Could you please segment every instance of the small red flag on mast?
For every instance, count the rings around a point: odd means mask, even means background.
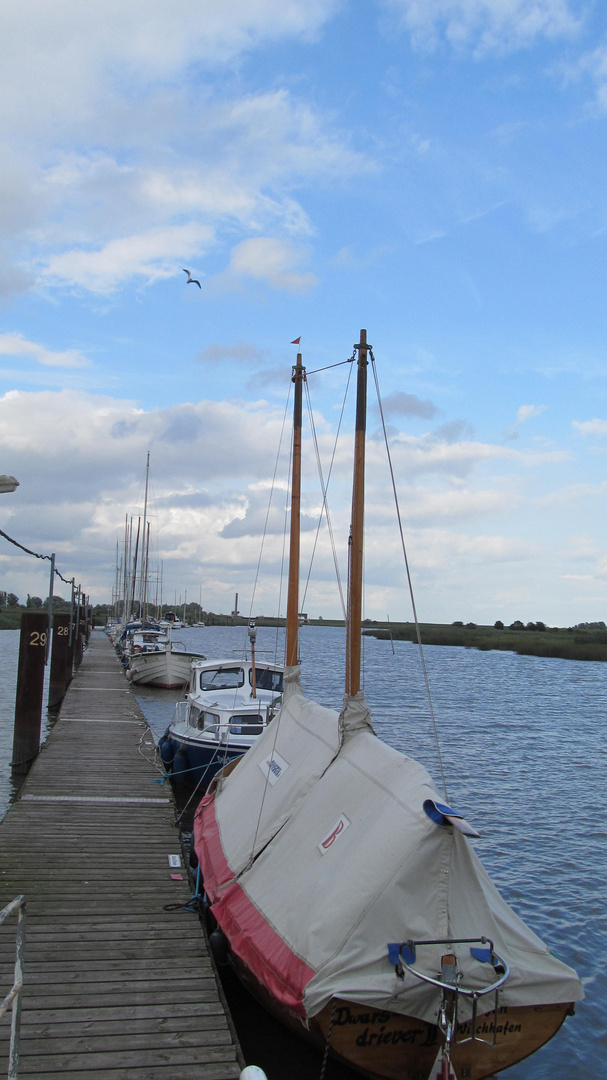
[[[301,337],[298,337],[298,338],[292,341],[291,343],[294,344],[299,344],[301,340]]]

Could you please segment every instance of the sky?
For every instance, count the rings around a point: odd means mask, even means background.
[[[607,17],[599,0],[275,0],[87,1],[5,0],[0,46],[0,472],[15,475],[21,486],[0,496],[0,529],[38,554],[56,553],[57,568],[99,603],[110,599],[124,550],[125,521],[141,516],[149,450],[150,565],[162,574],[163,599],[230,612],[237,591],[241,612],[270,615],[285,610],[284,543],[290,378],[300,336],[314,426],[305,421],[301,608],[315,618],[342,614],[329,529],[316,527],[322,504],[313,431],[325,478],[337,560],[345,579],[354,404],[348,359],[363,327],[373,350],[419,618],[423,621],[535,621],[564,626],[607,618],[607,273]],[[412,618],[374,378],[370,379],[364,614],[371,619]],[[0,588],[18,595],[48,595],[48,566],[0,538]]]

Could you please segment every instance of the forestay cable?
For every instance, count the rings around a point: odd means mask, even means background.
[[[427,669],[425,660],[412,583],[402,524],[397,491],[381,397],[374,356],[370,347],[368,351],[370,355],[387,455],[401,541],[414,619],[416,633],[425,684],[434,735],[445,800],[448,802],[448,797],[446,781],[440,748],[437,726],[433,706]]]
[[[327,498],[329,484],[333,467],[353,368],[351,365],[346,385],[331,459],[328,472],[326,485],[324,481],[316,431],[314,421],[308,383],[304,382],[310,425],[312,433],[319,477],[323,499],[305,586],[301,606],[303,611],[305,603],[322,521],[323,511],[326,515],[327,523],[331,544],[341,605],[344,616],[346,619],[346,609],[336,547]],[[353,357],[345,362],[352,364]]]
[[[281,451],[288,408],[290,399],[291,387],[291,382],[289,382],[287,398],[282,423],[281,433],[276,458],[264,524],[262,539],[254,582],[250,606],[249,621],[252,616],[253,606],[260,570],[269,517],[276,478]]]

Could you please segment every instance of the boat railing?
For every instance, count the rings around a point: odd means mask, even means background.
[[[510,972],[508,964],[495,950],[492,940],[483,936],[479,938],[409,940],[404,943],[388,946],[389,957],[395,966],[397,978],[404,979],[406,970],[422,981],[439,988],[442,992],[438,1025],[444,1036],[447,1045],[459,1045],[469,1042],[480,1042],[493,1047],[497,1042],[499,992],[508,979]],[[415,967],[417,947],[440,945],[451,949],[454,945],[470,945],[470,955],[480,963],[488,964],[492,967],[495,978],[489,985],[481,989],[467,987],[462,984],[463,974],[458,968],[456,955],[450,953],[442,956],[442,978],[433,977]],[[491,994],[495,995],[492,1012],[494,1016],[492,1041],[480,1038],[476,1032],[478,1004],[484,997]],[[470,1000],[472,1007],[469,1035],[465,1035],[468,1023],[464,1022],[464,1031],[458,1039],[458,1001],[461,996]]]
[[[189,703],[187,699],[176,702],[173,724],[175,725],[187,722],[188,714],[188,707]]]
[[[12,1005],[12,1015],[9,1051],[8,1080],[17,1080],[18,1070],[20,1021],[21,1017],[21,993],[23,986],[23,962],[25,942],[26,914],[26,897],[21,893],[0,912],[0,926],[12,915],[18,912],[13,986],[0,1005],[0,1017],[1,1019]]]

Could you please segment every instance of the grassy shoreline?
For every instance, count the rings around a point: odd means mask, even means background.
[[[509,651],[522,655],[589,661],[607,661],[607,631],[575,628],[571,629],[548,628],[544,631],[506,628],[500,629],[489,626],[463,627],[441,624],[420,624],[421,641],[425,645],[453,646],[478,649],[484,651],[496,650]],[[415,642],[417,638],[414,624],[395,624],[390,627],[363,627],[363,633],[385,640],[403,640]]]
[[[514,652],[518,654],[585,661],[607,661],[607,630],[576,628],[547,628],[543,630],[499,628],[492,626],[468,626],[424,623],[419,625],[423,645],[451,646],[478,649],[482,651],[498,650]],[[391,623],[390,627],[371,623],[367,619],[362,628],[364,634],[384,640],[402,640],[416,642],[417,638],[414,623]],[[23,607],[0,610],[0,629],[20,629]],[[344,626],[343,620],[310,619],[309,626]],[[257,619],[257,626],[284,625],[284,619],[277,620],[271,617],[261,617]],[[236,623],[246,625],[246,620],[241,619],[233,620],[227,616],[213,616],[213,622],[225,621],[228,625]]]

